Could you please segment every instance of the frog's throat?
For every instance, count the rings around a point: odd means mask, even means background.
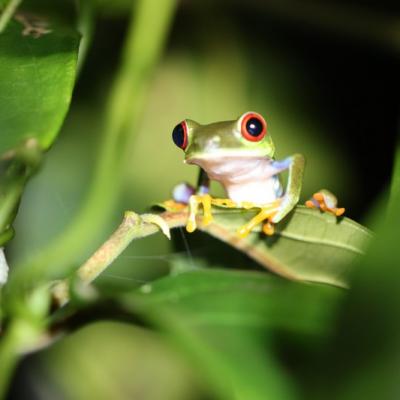
[[[253,181],[268,178],[276,173],[272,165],[273,160],[265,155],[259,156],[242,156],[210,156],[198,158],[191,158],[185,161],[189,164],[195,164],[205,170],[211,179],[228,181],[232,179],[236,182],[240,182],[244,177],[247,182],[248,178]]]
[[[209,157],[201,159],[192,159],[191,163],[199,166],[206,171],[211,180],[215,180],[221,183],[225,189],[230,199],[237,202],[241,202],[246,201],[258,204],[264,204],[275,200],[279,195],[281,191],[281,186],[279,180],[275,176],[277,172],[271,159],[265,156],[263,157],[249,157],[245,158],[235,157]]]

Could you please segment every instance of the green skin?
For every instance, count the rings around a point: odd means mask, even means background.
[[[188,134],[188,143],[185,152],[185,163],[195,164],[201,167],[197,193],[208,193],[210,178],[219,181],[225,188],[229,197],[240,207],[240,202],[233,197],[242,197],[248,195],[248,199],[243,199],[247,204],[251,203],[260,208],[274,200],[281,199],[279,209],[271,219],[271,222],[276,223],[282,219],[292,210],[299,200],[305,161],[301,154],[296,154],[281,161],[274,160],[275,147],[271,137],[267,134],[259,141],[251,141],[245,138],[241,132],[242,121],[248,113],[246,113],[236,120],[212,123],[207,125],[201,125],[191,120],[185,120]],[[242,193],[240,193],[240,182],[232,186],[231,180],[242,173],[246,174],[251,173],[256,174],[244,182]],[[277,175],[286,170],[288,171],[288,179],[286,188],[283,192]],[[257,201],[257,198],[267,198],[271,197],[271,201]],[[258,191],[265,192],[263,197],[258,195]],[[221,176],[221,167],[227,168]],[[231,191],[235,196],[229,196]],[[263,167],[259,168],[260,162]]]

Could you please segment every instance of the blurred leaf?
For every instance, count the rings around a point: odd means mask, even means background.
[[[398,150],[392,181],[390,204],[386,219],[381,218],[379,230],[365,257],[361,258],[355,267],[351,287],[340,310],[337,327],[333,340],[329,342],[316,364],[309,367],[313,372],[313,382],[318,383],[307,389],[314,394],[314,398],[339,399],[397,399],[400,395],[400,386],[398,377],[400,346],[400,293],[399,289],[400,275],[399,219],[400,211],[400,193],[398,186],[400,153]],[[331,386],[333,375],[336,383]],[[310,398],[309,392],[305,398]],[[326,391],[329,384],[330,390]]]
[[[186,321],[194,325],[211,324],[257,328],[268,326],[285,330],[318,335],[325,331],[327,319],[332,306],[340,296],[341,290],[326,286],[292,282],[283,279],[266,273],[253,271],[236,271],[221,269],[201,269],[163,278],[141,286],[138,301],[143,307],[153,309],[157,314],[157,308],[161,306],[167,306],[185,314]]]
[[[14,148],[29,138],[35,138],[44,149],[48,148],[56,137],[69,105],[74,84],[77,55],[79,41],[77,33],[71,28],[58,26],[52,21],[30,16],[29,14],[20,14],[26,24],[44,28],[49,31],[35,38],[34,33],[24,35],[25,28],[21,22],[11,21],[4,33],[0,35],[0,74],[2,78],[0,82],[0,155]]]
[[[102,11],[103,14],[108,15],[117,15],[115,16],[125,15],[131,9],[132,5],[132,0],[115,0],[111,2],[107,0],[95,0],[95,4],[98,9]]]
[[[177,345],[183,349],[199,366],[214,385],[221,398],[232,399],[286,399],[293,398],[294,392],[291,381],[276,360],[272,350],[272,330],[287,331],[310,336],[315,338],[329,330],[334,305],[341,297],[341,292],[337,289],[319,286],[311,286],[287,281],[264,273],[220,270],[199,270],[161,279],[151,284],[144,285],[141,290],[121,297],[123,306],[130,311],[139,312],[173,337]]]
[[[48,148],[56,136],[69,106],[75,77],[76,61],[79,41],[76,32],[71,29],[56,25],[39,17],[28,14],[18,14],[18,21],[10,21],[5,32],[0,35],[0,74],[3,78],[0,82],[0,191],[0,244],[4,244],[10,237],[10,225],[14,217],[24,186],[41,162],[41,149]]]
[[[189,365],[171,349],[161,335],[154,332],[127,324],[112,322],[99,322],[87,326],[70,335],[36,357],[40,367],[30,372],[33,382],[50,381],[53,390],[51,398],[57,398],[86,399],[90,398],[103,399],[178,400],[197,398],[196,393],[199,389],[198,381]],[[38,398],[45,398],[40,395],[40,385],[35,384],[29,389],[37,392]]]
[[[342,351],[336,355],[335,363],[341,354],[346,361],[346,368],[341,375],[341,384],[338,388],[342,398],[389,399],[399,398],[400,388],[398,377],[400,344],[400,312],[399,279],[400,252],[398,237],[399,231],[400,193],[397,189],[393,188],[391,203],[385,225],[381,226],[376,239],[367,255],[356,269],[353,283],[354,287],[350,293],[342,311],[342,316],[334,345],[341,345]],[[346,353],[351,348],[352,356],[350,360]],[[400,161],[398,156],[396,162],[397,170]]]

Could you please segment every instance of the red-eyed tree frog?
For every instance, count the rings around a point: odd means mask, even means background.
[[[283,219],[298,203],[301,190],[305,160],[301,154],[295,154],[281,161],[274,159],[275,148],[271,137],[267,132],[267,123],[261,115],[255,112],[247,112],[235,120],[219,122],[203,125],[188,119],[181,122],[173,129],[172,136],[174,143],[185,152],[185,163],[199,165],[200,171],[197,188],[184,184],[178,185],[174,190],[173,197],[176,202],[189,204],[189,215],[186,228],[189,233],[196,229],[196,215],[201,204],[204,212],[203,223],[206,225],[212,221],[211,205],[232,208],[257,209],[259,213],[237,231],[240,237],[246,237],[256,225],[263,224],[263,232],[268,235],[274,234],[274,225]],[[306,206],[330,212],[338,216],[343,214],[345,210],[337,207],[337,201],[334,195],[325,189],[313,195],[312,199],[306,202]],[[213,198],[209,194],[210,179],[221,183],[227,194],[227,198]],[[287,169],[288,173],[287,187],[284,191],[278,175]]]

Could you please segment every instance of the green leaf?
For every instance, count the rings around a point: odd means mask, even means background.
[[[165,278],[143,286],[140,291],[119,297],[123,306],[130,311],[139,312],[173,337],[175,343],[198,364],[202,371],[208,378],[221,398],[232,399],[289,399],[294,397],[294,390],[291,381],[275,356],[273,350],[274,332],[289,332],[315,338],[328,332],[332,323],[333,310],[342,293],[338,289],[326,286],[309,285],[287,281],[264,273],[221,270],[199,270]]]
[[[131,325],[114,322],[98,322],[86,326],[67,336],[53,346],[38,354],[35,358],[34,364],[40,366],[36,379],[55,388],[51,396],[75,399],[87,399],[91,398],[106,399],[131,399],[172,400],[197,399],[196,392],[200,391],[199,382],[190,365],[174,352],[162,336],[154,332]]]
[[[6,30],[0,34],[0,106],[0,246],[11,238],[11,225],[25,184],[36,171],[41,161],[41,153],[51,145],[57,135],[70,103],[75,77],[79,40],[78,34],[71,28],[39,15],[19,13],[7,25]]]
[[[244,239],[237,235],[237,229],[251,219],[255,212],[242,209],[229,209],[213,208],[214,221],[206,226],[202,224],[201,217],[197,220],[200,229],[236,248],[249,256],[271,271],[286,278],[293,280],[323,283],[344,287],[348,286],[348,275],[357,256],[362,254],[371,234],[366,228],[346,218],[338,219],[333,215],[299,206],[282,222],[277,225],[273,236],[267,236],[260,232],[260,226]],[[186,207],[180,207],[180,211],[169,206],[169,210],[159,215],[151,214],[138,215],[133,212],[126,212],[123,222],[110,237],[77,271],[77,276],[84,284],[88,284],[100,274],[124,251],[131,241],[153,234],[160,229],[169,237],[168,228],[182,227],[187,223],[188,211]],[[55,288],[54,295],[60,304],[68,302],[68,281],[63,281]],[[165,209],[169,202],[160,205]]]
[[[345,287],[348,283],[347,276],[356,257],[361,255],[371,234],[366,228],[346,218],[338,219],[332,215],[315,210],[311,210],[298,205],[293,212],[281,223],[277,225],[273,236],[267,236],[260,232],[260,226],[245,238],[238,237],[236,230],[250,219],[256,212],[242,209],[229,209],[213,208],[214,222],[204,226],[200,217],[198,221],[200,229],[238,249],[278,275],[294,280],[322,283]],[[121,224],[110,237],[77,271],[77,277],[85,284],[89,284],[110,265],[126,248],[133,240],[142,238],[155,233],[160,229],[169,237],[169,228],[183,227],[186,223],[188,216],[187,207],[181,207],[172,211],[166,211],[160,215],[152,214],[139,215],[131,211],[127,212]],[[53,293],[59,304],[65,304],[68,300],[68,283],[65,279],[57,285]],[[160,205],[165,209],[169,202]],[[33,274],[30,279],[35,279]]]
[[[299,205],[290,216],[277,226],[276,235],[272,237],[261,238],[256,233],[248,237],[245,244],[254,246],[252,250],[254,258],[259,257],[266,260],[270,269],[284,276],[305,281],[327,283],[340,286],[346,286],[349,272],[357,256],[363,254],[367,243],[372,235],[368,230],[355,222],[347,218],[339,219],[330,214],[308,209]],[[220,222],[228,227],[228,217],[231,223],[241,223],[239,218],[236,222],[231,216],[224,216]]]
[[[165,305],[186,314],[186,321],[196,325],[217,323],[219,325],[234,326],[263,327],[268,326],[281,329],[319,335],[326,326],[327,311],[331,308],[342,291],[328,286],[316,285],[308,285],[304,283],[291,282],[275,276],[255,271],[237,271],[221,269],[201,269],[163,278],[140,287],[139,299],[146,308],[154,307],[155,311],[160,306]],[[295,299],[302,299],[301,303]],[[323,301],[316,302],[317,298]]]
[[[356,259],[363,254],[372,234],[368,229],[347,218],[338,218],[328,213],[324,213],[301,206],[297,206],[293,212],[277,225],[273,236],[268,237],[261,233],[261,228],[257,227],[247,238],[241,239],[236,235],[236,230],[251,219],[255,215],[255,211],[248,211],[240,209],[229,209],[213,208],[214,223],[204,227],[199,219],[199,229],[204,231],[217,238],[242,251],[268,269],[289,279],[332,284],[343,287],[348,286],[348,276]],[[184,226],[187,218],[187,211],[179,213],[169,213],[163,214],[171,226],[175,226],[178,218]]]
[[[43,149],[47,149],[56,137],[69,106],[74,85],[79,38],[77,33],[71,28],[59,25],[55,21],[38,17],[34,23],[28,17],[21,14],[25,21],[36,25],[45,24],[48,32],[36,37],[32,34],[24,34],[25,28],[21,22],[14,20],[10,21],[5,32],[0,35],[0,88],[0,155],[20,145],[29,138],[35,138]]]

